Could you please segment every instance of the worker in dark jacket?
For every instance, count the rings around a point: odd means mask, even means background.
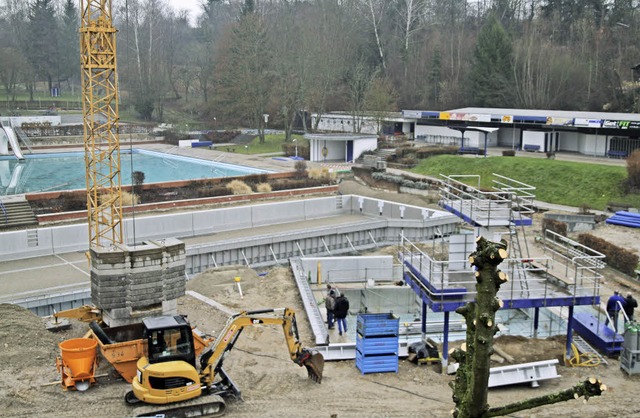
[[[628,293],[625,299],[624,309],[626,316],[629,320],[629,321],[633,321],[634,319],[634,309],[639,306],[636,300],[632,295],[631,293]],[[625,317],[625,321],[626,323],[626,319]]]
[[[606,308],[608,316],[607,320],[605,321],[605,325],[608,325],[610,317],[613,323],[613,327],[617,334],[618,331],[618,319],[620,310],[625,307],[626,302],[624,298],[620,295],[619,291],[616,290],[612,296],[608,300]]]
[[[349,308],[349,301],[343,293],[336,299],[336,303],[334,311],[334,315],[338,324],[339,335],[342,336],[342,334],[347,332],[347,325],[346,318],[348,314]]]

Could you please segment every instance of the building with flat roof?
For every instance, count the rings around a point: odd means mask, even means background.
[[[640,147],[640,114],[629,113],[589,112],[548,110],[487,108],[468,107],[443,111],[402,110],[401,116],[393,114],[383,119],[381,125],[406,135],[411,139],[431,144],[454,145],[463,148],[477,148],[481,150],[490,147],[502,147],[535,152],[572,152],[592,156],[624,158]],[[329,113],[322,116],[319,128],[334,131],[344,127],[343,133],[352,131],[352,126],[344,124],[346,113]],[[362,126],[372,126],[373,121],[378,119],[372,117],[365,117]]]

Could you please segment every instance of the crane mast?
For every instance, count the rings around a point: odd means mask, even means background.
[[[119,115],[118,110],[118,93],[116,55],[116,30],[113,25],[111,0],[80,0],[81,10],[80,45],[82,94],[83,98],[84,148],[85,155],[88,223],[90,247],[106,247],[123,242],[121,173],[120,166],[120,146],[118,128]]]

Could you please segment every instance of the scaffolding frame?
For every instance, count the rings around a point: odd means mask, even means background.
[[[118,129],[118,87],[116,53],[116,30],[113,25],[111,0],[81,0],[80,54],[81,60],[81,74],[83,105],[84,143],[85,154],[89,243],[91,247],[106,247],[122,242],[123,233],[122,218],[122,201],[120,155],[120,145]]]

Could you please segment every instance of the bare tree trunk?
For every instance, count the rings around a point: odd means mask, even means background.
[[[456,407],[453,413],[453,418],[486,418],[506,415],[527,409],[583,397],[597,396],[606,390],[606,386],[594,377],[565,391],[535,398],[497,408],[490,409],[487,402],[488,384],[490,372],[490,357],[493,353],[493,338],[498,329],[495,322],[495,312],[503,306],[502,301],[496,297],[501,285],[509,280],[507,275],[496,268],[508,255],[506,241],[492,242],[480,236],[476,240],[476,250],[469,257],[469,262],[475,269],[477,297],[475,302],[470,302],[455,311],[464,316],[467,326],[466,343],[451,353],[451,358],[460,363],[455,381],[450,383],[453,390],[453,397]]]
[[[577,399],[583,396],[587,400],[592,396],[599,396],[606,390],[606,386],[601,381],[594,378],[590,378],[571,388],[561,392],[542,396],[526,400],[501,407],[491,408],[485,416],[486,418],[508,415],[520,411],[546,405]]]
[[[377,47],[383,69],[386,71],[386,63],[385,56],[379,32],[379,28],[378,21],[374,8],[373,0],[368,0],[368,4],[371,15],[371,21],[373,28]]]
[[[475,303],[470,302],[455,311],[464,316],[467,324],[466,345],[452,353],[452,357],[460,363],[454,387],[453,399],[456,405],[454,417],[459,418],[475,418],[482,417],[488,409],[487,398],[487,391],[490,372],[490,357],[493,352],[493,337],[498,329],[495,322],[495,312],[501,307],[502,303],[496,296],[501,284],[507,281],[507,275],[496,268],[507,256],[507,243],[503,240],[499,243],[489,241],[482,237],[478,237],[476,241],[476,251],[469,256],[470,264],[476,268],[476,285],[477,295]]]

